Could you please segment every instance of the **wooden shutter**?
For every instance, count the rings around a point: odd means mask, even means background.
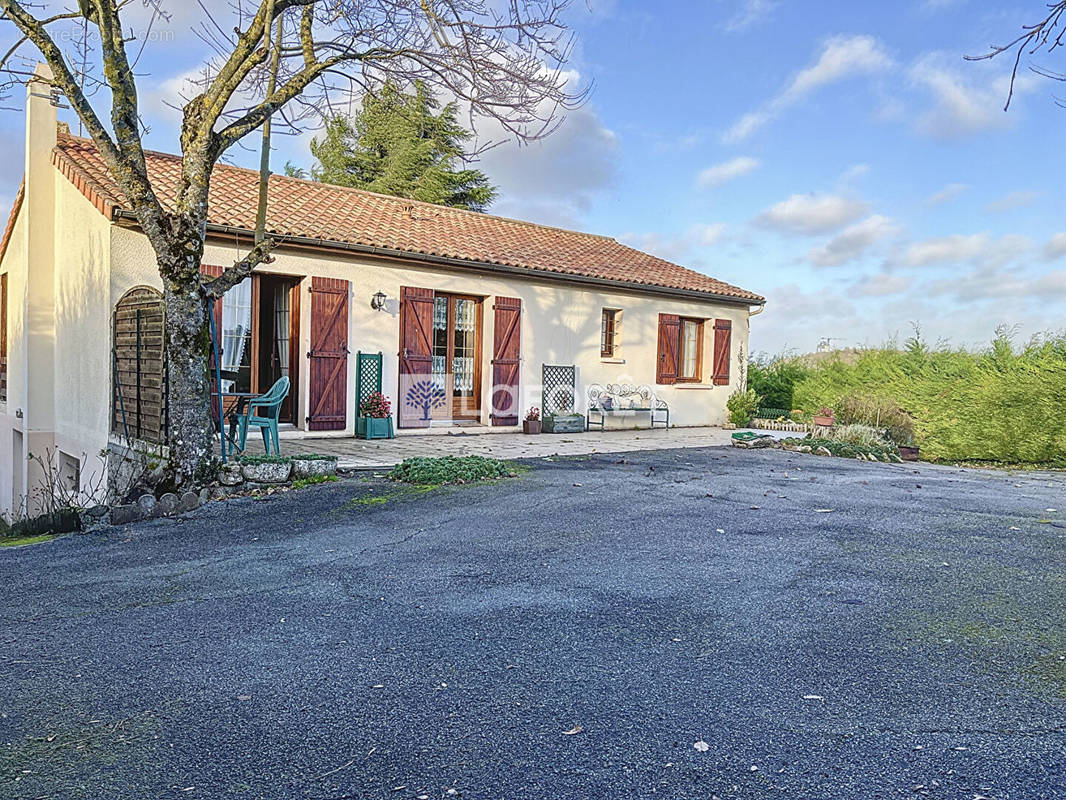
[[[341,279],[311,277],[311,306],[309,368],[309,402],[308,429],[313,431],[330,430],[343,430],[346,426],[349,282]]]
[[[497,297],[494,306],[494,328],[492,410],[491,417],[493,426],[509,426],[518,424],[519,406],[521,315],[521,300],[517,298]]]
[[[145,286],[138,286],[127,291],[116,305],[113,316],[113,386],[112,431],[141,440],[159,443],[166,441],[167,409],[164,338],[164,300],[159,290]]]
[[[420,405],[408,394],[419,389],[414,385],[428,379],[432,372],[432,335],[434,316],[434,293],[432,289],[413,287],[402,287],[400,310],[399,397],[398,426],[409,428],[430,427],[429,413],[423,414]]]
[[[713,381],[714,385],[728,385],[730,381],[731,343],[731,320],[716,319],[714,325],[714,346]]]
[[[680,316],[671,314],[660,314],[658,332],[658,356],[656,384],[674,384],[677,380],[679,366],[678,361],[680,338]]]

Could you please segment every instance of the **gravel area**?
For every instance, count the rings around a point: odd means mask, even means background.
[[[707,448],[561,458],[531,462],[518,478],[482,485],[418,491],[367,477],[270,497],[214,503],[188,516],[63,538],[23,548],[0,548],[0,798],[260,798],[281,799],[598,798],[918,798],[1024,800],[1066,797],[1066,474],[964,470],[924,465],[883,465],[783,452]]]

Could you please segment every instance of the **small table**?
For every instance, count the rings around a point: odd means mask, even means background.
[[[221,396],[220,418],[218,422],[220,433],[223,459],[225,459],[227,439],[231,447],[230,452],[243,453],[244,449],[239,446],[236,437],[236,428],[239,416],[243,413],[251,401],[261,396],[261,393],[253,392],[243,392],[223,391],[220,396],[218,392],[212,392],[212,398]],[[229,423],[229,434],[224,433],[224,428],[221,418],[227,419]],[[232,402],[227,404],[227,398]]]

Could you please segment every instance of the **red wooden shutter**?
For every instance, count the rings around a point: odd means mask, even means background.
[[[399,375],[400,382],[398,420],[399,427],[411,428],[430,427],[430,412],[437,401],[428,395],[434,390],[427,382],[432,374],[432,337],[434,314],[434,293],[432,289],[413,287],[401,287]]]
[[[349,282],[341,279],[311,277],[311,322],[309,362],[309,402],[308,429],[313,431],[328,430],[343,430],[346,426]]]
[[[731,341],[731,320],[716,319],[714,325],[714,346],[713,381],[714,385],[728,385],[730,381]]]
[[[659,314],[658,341],[658,361],[656,383],[661,384],[676,384],[678,373],[678,359],[680,340],[680,319],[678,315],[668,314]]]
[[[492,410],[491,417],[493,426],[509,426],[518,424],[520,370],[521,300],[517,298],[497,297],[494,306],[494,328]]]

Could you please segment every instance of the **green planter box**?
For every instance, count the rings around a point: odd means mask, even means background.
[[[543,419],[543,433],[571,433],[584,432],[586,429],[585,416],[574,413],[573,415],[564,415],[548,416]]]
[[[383,418],[378,418],[357,416],[356,434],[358,438],[367,439],[389,439],[394,438],[393,421],[391,417]]]

